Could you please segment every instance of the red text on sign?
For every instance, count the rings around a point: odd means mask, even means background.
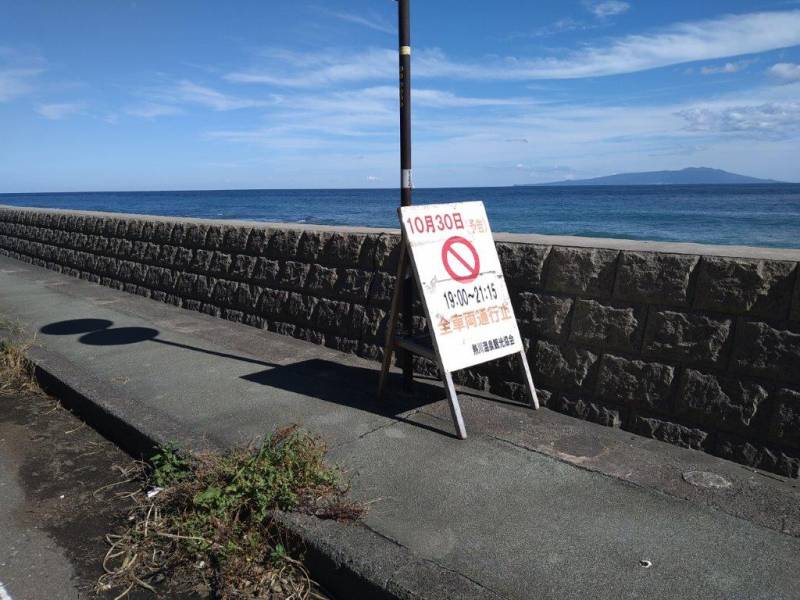
[[[411,233],[434,233],[438,231],[457,230],[464,229],[464,225],[462,216],[460,212],[453,212],[453,213],[419,216],[406,219],[406,224]]]
[[[449,319],[443,316],[439,318],[438,327],[440,334],[445,335],[454,332],[458,332],[465,329],[472,329],[487,325],[493,324],[512,319],[512,314],[507,302],[503,304],[466,312],[453,314]]]

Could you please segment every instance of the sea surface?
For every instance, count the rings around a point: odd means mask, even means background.
[[[533,233],[752,246],[800,248],[800,184],[768,184],[764,185],[698,185],[454,188],[415,189],[414,203],[439,203],[472,200],[484,200],[494,232]],[[397,189],[338,189],[334,190],[262,190],[0,194],[0,204],[222,219],[236,219],[296,223],[381,227],[398,227],[396,212],[399,196]]]

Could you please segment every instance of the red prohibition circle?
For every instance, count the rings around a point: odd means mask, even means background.
[[[447,239],[443,245],[441,253],[442,262],[447,273],[456,281],[460,283],[469,283],[475,280],[480,273],[480,260],[477,252],[471,242],[460,236],[454,236]],[[466,269],[467,274],[458,274],[451,265],[452,261]]]

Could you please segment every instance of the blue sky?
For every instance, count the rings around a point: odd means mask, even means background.
[[[0,1],[0,192],[173,189],[360,187],[397,187],[396,3],[391,0],[266,1],[90,0]],[[417,1],[413,2],[414,176],[416,187],[523,184],[630,171],[710,166],[762,177],[800,182],[800,1],[495,0],[491,2]]]

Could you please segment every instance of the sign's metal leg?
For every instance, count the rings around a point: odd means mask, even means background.
[[[526,385],[528,390],[531,407],[538,410],[540,408],[537,394],[533,382],[529,366],[525,352],[521,351],[519,355],[520,368],[523,380]]]
[[[402,311],[403,315],[402,322],[402,327],[404,335],[409,337],[413,335],[413,300],[415,288],[415,279],[409,268],[402,276],[403,280],[398,279],[398,286],[402,288],[401,299]],[[400,353],[403,375],[403,391],[410,394],[413,390],[414,365],[412,352],[402,349]]]
[[[457,436],[463,440],[467,438],[467,435],[461,411],[451,373],[442,369],[441,365],[439,366],[445,385],[450,406],[452,416]]]
[[[385,346],[381,372],[380,375],[377,395],[378,399],[382,398],[385,385],[391,365],[394,342],[394,334],[389,334],[390,339]]]
[[[395,339],[399,316],[399,307],[402,293],[403,277],[407,269],[407,249],[404,239],[400,247],[400,254],[396,282],[391,304],[389,321],[387,325],[387,331],[381,372],[379,381],[378,392],[378,398],[380,399],[383,393],[385,384],[391,367],[391,363],[395,345]]]

